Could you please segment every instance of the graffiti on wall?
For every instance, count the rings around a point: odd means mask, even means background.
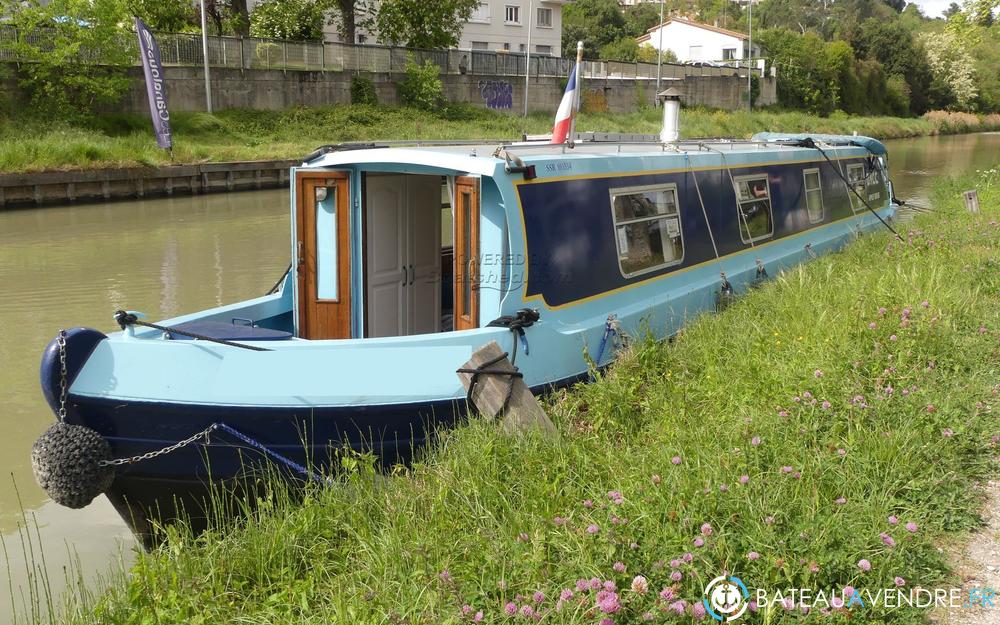
[[[585,89],[582,93],[582,99],[581,106],[583,111],[590,113],[601,113],[609,111],[609,105],[604,88],[593,88],[591,89]]]
[[[513,104],[512,98],[513,94],[512,86],[508,81],[502,80],[480,80],[478,84],[481,96],[487,107],[491,109],[511,109]]]

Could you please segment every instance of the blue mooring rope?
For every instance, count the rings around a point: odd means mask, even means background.
[[[219,428],[247,444],[264,453],[273,459],[318,483],[327,484],[328,480],[314,472],[284,456],[272,450],[253,438],[244,434],[222,422],[215,423]]]

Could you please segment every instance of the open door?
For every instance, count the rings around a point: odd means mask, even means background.
[[[480,203],[479,179],[471,177],[456,177],[455,184],[454,289],[454,330],[470,329],[479,327],[479,293],[478,289],[479,269],[479,237]]]
[[[296,220],[297,234],[298,327],[300,337],[314,340],[351,338],[351,256],[349,175],[345,172],[299,172],[296,179],[297,216]]]

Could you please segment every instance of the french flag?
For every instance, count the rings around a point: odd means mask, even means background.
[[[552,133],[551,144],[560,144],[565,143],[573,124],[573,119],[576,113],[577,99],[577,71],[579,67],[579,62],[574,67],[569,77],[564,95],[558,108]]]

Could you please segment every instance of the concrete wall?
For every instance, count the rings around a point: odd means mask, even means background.
[[[216,109],[243,108],[276,110],[296,106],[320,106],[350,103],[351,74],[338,72],[307,72],[297,71],[212,69],[213,104]],[[524,78],[448,74],[441,76],[447,98],[454,102],[466,102],[494,109],[523,111]],[[669,81],[669,85],[684,93],[683,104],[733,110],[745,107],[746,77],[732,76],[690,76]],[[653,102],[656,81],[627,79],[586,79],[584,83],[584,106],[617,113],[633,111],[641,102]],[[200,68],[170,67],[166,73],[169,105],[172,111],[205,111],[204,79]],[[562,96],[565,78],[540,77],[531,79],[529,110],[554,113]],[[145,87],[140,69],[132,70],[133,81],[131,90],[118,110],[123,112],[148,113]],[[380,104],[399,104],[395,81],[402,77],[398,74],[376,73],[367,75],[375,84]],[[758,105],[774,104],[776,99],[774,78],[762,78]]]

